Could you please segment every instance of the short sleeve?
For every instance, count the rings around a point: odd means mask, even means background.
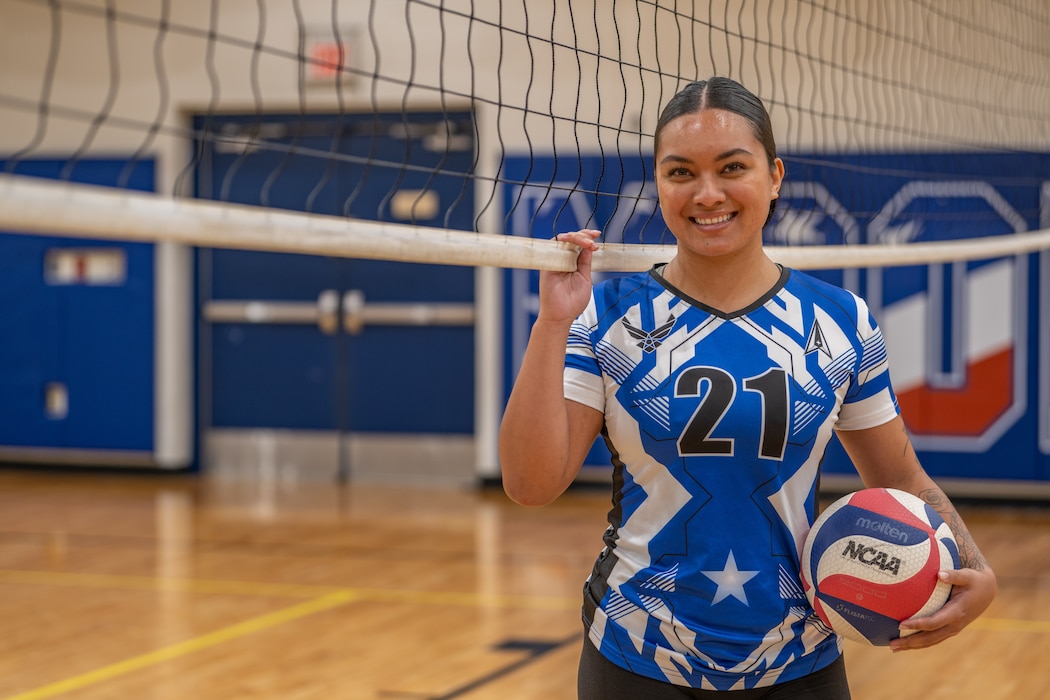
[[[564,375],[564,394],[566,398],[586,405],[604,413],[605,409],[605,398],[604,381],[594,345],[593,332],[596,325],[596,313],[593,295],[587,309],[572,324],[567,342]]]
[[[858,331],[861,343],[853,378],[842,404],[836,426],[837,430],[859,430],[878,426],[891,420],[899,414],[899,406],[891,384],[887,352],[882,333],[864,302],[858,296]]]

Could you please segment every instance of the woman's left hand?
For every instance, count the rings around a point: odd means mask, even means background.
[[[946,604],[938,611],[926,617],[909,619],[901,623],[902,634],[913,633],[891,641],[890,648],[895,651],[923,648],[937,644],[959,633],[989,607],[997,592],[996,577],[959,514],[946,496],[921,467],[902,420],[899,416],[885,424],[865,430],[839,431],[838,435],[867,487],[887,487],[900,489],[918,496],[929,506],[936,510],[950,527],[955,538],[963,568],[939,572],[942,580],[952,584],[953,589]]]
[[[900,623],[902,634],[912,633],[890,642],[890,649],[895,652],[928,647],[939,643],[957,634],[986,610],[996,595],[997,587],[996,578],[993,571],[986,566],[980,569],[965,569],[942,571],[939,575],[942,581],[952,584],[953,588],[948,601],[940,610],[926,617],[914,618]]]

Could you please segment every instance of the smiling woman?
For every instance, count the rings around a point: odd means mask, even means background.
[[[662,271],[665,280],[693,298],[728,312],[743,307],[772,287],[781,273],[763,251],[762,228],[772,218],[784,174],[784,164],[778,157],[771,121],[761,101],[734,81],[717,77],[688,84],[667,103],[657,124],[654,141],[658,194],[663,218],[678,243],[677,254]]]
[[[785,169],[779,158],[769,156],[755,134],[756,127],[737,112],[709,106],[701,111],[685,114],[662,124],[656,158],[656,177],[662,217],[679,244],[677,254],[663,270],[664,279],[693,298],[728,312],[743,307],[772,287],[779,275],[779,270],[763,251],[762,228],[771,215]]]
[[[895,418],[887,435],[868,427],[887,414],[880,326],[901,404],[924,463],[947,487],[1003,497],[1050,495],[1050,325],[1043,322],[1050,293],[1050,64],[1047,2],[647,2],[608,0],[291,2],[23,0],[0,9],[0,259],[0,462],[200,468],[199,484],[225,477],[246,489],[233,505],[211,490],[120,499],[112,472],[1,490],[0,699],[58,696],[66,681],[123,676],[74,693],[86,697],[484,697],[562,700],[573,695],[579,648],[564,647],[498,685],[477,685],[527,652],[579,635],[579,583],[592,564],[608,495],[579,510],[573,493],[541,512],[522,511],[480,491],[447,501],[437,485],[505,482],[518,501],[544,504],[575,480],[615,486],[607,553],[597,562],[584,605],[594,652],[649,674],[717,687],[787,681],[809,661],[835,672],[832,642],[809,629],[792,567],[818,492],[859,478],[831,433],[839,428],[868,481],[882,482],[881,449],[912,455]],[[933,699],[951,682],[958,697],[1050,697],[1045,678],[1021,688],[1012,670],[1043,667],[1046,530],[1000,538],[999,552],[1028,559],[1003,576],[1016,593],[999,636],[985,618],[966,629],[964,650],[941,644],[916,661],[906,653],[849,669],[859,700],[880,700],[868,678]],[[690,87],[666,114],[656,149],[679,155],[692,193],[670,212],[682,246],[660,217],[653,147],[660,107],[687,83],[710,75],[734,77],[761,99],[719,79]],[[684,241],[749,236],[767,199],[766,248],[743,255],[694,254]],[[505,472],[496,454],[498,423],[531,330],[533,343],[509,412]],[[784,647],[744,649],[725,642],[750,623],[775,627]],[[387,497],[360,486],[372,480],[434,487]],[[719,111],[752,129],[714,132],[703,121]],[[953,610],[985,604],[963,580]],[[646,273],[593,289],[590,274]],[[908,639],[934,641],[958,629],[962,620]],[[404,639],[440,640],[437,646],[406,650]],[[604,430],[615,457],[601,445],[582,456]],[[778,156],[789,171],[774,194]]]
[[[893,486],[920,496],[952,525],[965,569],[940,574],[954,586],[953,600],[932,616],[903,623],[916,633],[892,643],[895,650],[931,646],[955,634],[987,608],[996,593],[995,577],[956,511],[919,464],[899,416],[881,332],[860,296],[772,262],[763,249],[762,234],[784,177],[762,102],[741,85],[725,77],[690,84],[670,100],[656,128],[656,184],[664,219],[678,243],[675,257],[647,272],[591,284],[591,267],[598,231],[586,230],[557,236],[580,247],[576,271],[541,273],[539,313],[501,426],[500,453],[506,491],[515,501],[536,506],[554,500],[577,474],[592,442],[601,434],[612,454],[614,501],[601,552],[584,589],[583,616],[587,637],[578,675],[580,700],[683,697],[720,696],[836,700],[849,698],[840,638],[817,619],[799,576],[801,545],[815,517],[819,466],[836,431],[868,486]]]

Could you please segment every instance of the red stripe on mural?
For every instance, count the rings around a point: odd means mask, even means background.
[[[898,393],[898,399],[906,425],[914,434],[962,436],[981,436],[1013,403],[1013,350],[1009,349],[969,365],[967,372],[967,385],[958,389],[938,389],[925,386]]]

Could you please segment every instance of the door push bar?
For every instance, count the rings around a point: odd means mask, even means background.
[[[359,334],[368,326],[472,326],[475,321],[475,312],[473,303],[446,303],[366,302],[364,292],[357,289],[346,291],[341,298],[337,290],[329,289],[321,292],[315,302],[301,302],[254,300],[209,300],[203,305],[202,314],[205,321],[215,323],[285,324],[296,325],[305,324],[316,325],[321,332],[327,335],[334,335],[340,330],[340,317],[343,331],[352,334]]]

